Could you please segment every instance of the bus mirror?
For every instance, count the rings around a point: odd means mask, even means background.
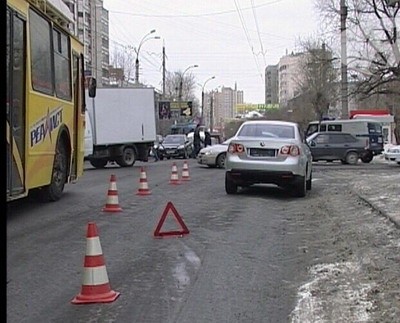
[[[89,80],[88,88],[89,96],[90,97],[94,98],[96,95],[96,88],[97,84],[96,83],[96,79],[92,77],[90,77]]]

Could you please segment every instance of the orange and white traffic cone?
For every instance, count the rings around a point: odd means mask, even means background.
[[[170,184],[176,185],[180,184],[177,168],[175,161],[172,166],[172,168],[170,180]]]
[[[70,302],[76,304],[99,303],[107,303],[115,301],[120,294],[121,293],[111,290],[101,246],[96,223],[90,222],[87,227],[86,252],[84,263],[84,270],[82,284],[80,293]]]
[[[188,164],[186,160],[185,159],[182,170],[182,174],[181,179],[184,181],[189,181],[190,179]]]
[[[107,201],[105,206],[103,207],[102,211],[107,212],[118,212],[122,211],[122,209],[119,205],[118,196],[118,192],[116,182],[116,177],[115,175],[111,175],[107,197]]]
[[[149,189],[148,185],[146,172],[144,168],[145,167],[141,167],[140,175],[139,186],[138,190],[136,194],[139,195],[147,195],[151,194],[151,191]]]

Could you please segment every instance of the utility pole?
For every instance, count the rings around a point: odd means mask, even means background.
[[[165,44],[163,40],[163,46],[162,55],[163,59],[162,64],[162,89],[163,87],[162,95],[165,100],[165,75],[166,71],[165,64],[166,59],[165,50]]]
[[[346,30],[347,8],[345,0],[340,0],[340,4],[341,28],[340,27],[341,35],[341,103],[342,119],[348,119],[349,114],[348,113],[348,93],[347,70],[347,43]]]
[[[213,103],[214,99],[214,90],[211,91],[210,104],[210,132],[213,132],[214,122],[214,116],[213,118],[214,111],[214,106],[213,108],[214,101]]]

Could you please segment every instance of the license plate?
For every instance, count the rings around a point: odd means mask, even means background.
[[[275,149],[270,149],[254,148],[250,148],[249,151],[249,155],[253,157],[275,157]]]

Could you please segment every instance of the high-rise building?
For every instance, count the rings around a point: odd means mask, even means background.
[[[304,55],[304,53],[299,53],[293,54],[294,53],[284,56],[280,59],[278,64],[279,94],[279,104],[282,106],[286,106],[289,100],[295,97],[297,93],[298,83],[298,78],[302,74],[300,73]]]
[[[278,104],[279,102],[279,94],[278,90],[279,88],[278,69],[278,65],[270,65],[266,67],[265,72],[265,104]]]
[[[84,43],[85,49],[85,75],[96,77],[98,86],[107,85],[109,84],[109,13],[103,6],[103,0],[62,0],[68,6],[74,17],[74,24],[72,27],[77,37]]]

